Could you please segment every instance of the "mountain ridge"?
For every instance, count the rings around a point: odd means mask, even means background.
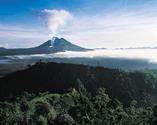
[[[7,48],[0,49],[0,56],[4,56],[17,55],[23,55],[38,54],[47,54],[59,52],[68,51],[87,51],[91,49],[84,48],[77,45],[73,44],[65,39],[63,38],[54,37],[53,40],[53,46],[52,44],[52,40],[49,40],[42,44],[38,46],[30,48],[25,48],[9,49],[5,49]]]
[[[156,94],[157,96],[157,78],[150,73],[138,72],[126,72],[121,70],[105,68],[101,67],[93,67],[89,66],[72,64],[58,63],[45,63],[39,62],[25,70],[15,72],[0,79],[0,95],[1,99],[7,97],[11,94],[12,95],[20,94],[21,92],[26,91],[31,93],[35,93],[47,91],[61,93],[67,92],[71,88],[75,87],[78,78],[81,82],[86,87],[88,91],[94,94],[98,88],[102,87],[106,88],[107,93],[114,99],[115,98],[119,99],[122,102],[128,106],[132,100],[137,100],[139,105],[147,106],[153,104],[157,101]]]

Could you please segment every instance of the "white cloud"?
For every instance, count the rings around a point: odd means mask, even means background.
[[[55,35],[57,35],[57,33],[60,29],[60,28],[66,24],[68,20],[72,18],[72,16],[68,11],[64,10],[55,10],[46,9],[42,10],[40,14],[38,15],[45,20],[46,18],[47,27],[48,25],[49,34],[51,37]]]
[[[32,23],[30,26],[25,26],[25,24],[22,24],[22,26],[19,24],[15,26],[9,25],[4,25],[0,24],[0,45],[6,47],[6,44],[8,44],[7,48],[19,48],[36,46],[46,41],[51,38],[48,38],[53,36],[51,35],[56,35],[60,28],[64,26],[67,22],[69,20],[73,17],[72,16],[68,11],[64,10],[53,10],[45,9],[43,10],[38,12],[34,12],[35,15],[41,17],[46,21],[48,29],[48,32],[46,27],[42,27],[41,25],[35,26],[34,27]]]
[[[122,47],[130,47],[151,46],[157,46],[157,24],[156,19],[157,21],[157,16],[156,11],[152,10],[147,11],[145,10],[146,11],[132,12],[122,12],[103,14],[96,16],[91,17],[87,16],[83,17],[75,17],[75,21],[74,19],[72,24],[66,27],[65,28],[61,34],[61,36],[63,36],[68,39],[73,41],[76,43],[86,47],[92,47],[90,48],[97,47],[107,47],[111,48]],[[146,12],[148,13],[143,13]]]
[[[28,55],[21,55],[11,56],[7,56],[8,58],[15,59],[23,59],[40,58],[57,58],[70,58],[79,57],[92,58],[96,57],[107,58],[116,58],[121,59],[119,58],[128,59],[132,59],[145,60],[149,62],[150,63],[157,63],[157,57],[153,55],[155,54],[153,53],[157,53],[157,50],[155,49],[123,49],[125,50],[117,49],[99,49],[101,50],[96,50],[83,52],[79,52],[71,51],[61,52],[50,54],[44,54]]]
[[[84,47],[93,48],[103,47],[108,48],[131,47],[155,46],[157,46],[157,21],[156,23],[157,17],[157,13],[156,15],[157,7],[145,7],[141,8],[137,11],[138,10],[118,10],[115,12],[102,12],[98,14],[92,16],[85,13],[83,17],[83,15],[77,15],[76,13],[72,15],[70,12],[63,10],[48,10],[46,9],[39,12],[39,16],[46,16],[50,34],[55,34],[57,31],[57,36],[66,38],[68,40],[74,43]],[[26,31],[24,27],[23,29],[17,27],[13,28],[8,27],[6,31],[0,29],[0,38],[7,39],[9,46],[12,46],[12,42],[19,43],[18,41],[23,40],[20,46],[26,47],[35,46],[35,45],[45,41],[49,38],[47,34],[46,28],[42,30],[38,29],[42,26],[38,26],[35,31],[31,30],[32,31]],[[19,47],[19,44],[15,44],[15,46]],[[16,29],[15,31],[11,29]],[[0,44],[2,43],[0,40]],[[30,43],[27,41],[31,41]]]
[[[43,32],[37,31],[39,30],[34,30],[30,28],[24,28],[23,26],[23,28],[19,26],[5,26],[5,27],[1,25],[0,26],[0,45],[7,48],[21,48],[26,47],[26,48],[39,45],[40,44],[47,40],[48,40],[48,36]]]

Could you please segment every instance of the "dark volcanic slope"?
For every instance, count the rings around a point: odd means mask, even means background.
[[[38,54],[46,54],[58,52],[63,51],[67,51],[65,50],[72,51],[86,51],[90,49],[83,48],[79,46],[75,45],[63,38],[60,38],[54,37],[53,42],[53,46],[52,43],[51,39],[50,41],[49,39],[48,41],[44,43],[39,46],[32,48],[28,48],[14,49],[10,49],[0,48],[0,56],[16,55],[23,55]]]
[[[14,94],[19,94],[24,91],[33,92],[35,93],[43,91],[61,92],[61,93],[66,91],[70,88],[75,87],[78,80],[76,79],[80,79],[87,89],[94,94],[95,90],[100,87],[104,87],[107,89],[107,93],[113,98],[117,98],[121,101],[126,104],[129,104],[131,100],[135,99],[136,100],[137,100],[140,105],[148,105],[154,103],[157,99],[157,79],[152,75],[148,73],[139,73],[141,72],[128,73],[121,71],[113,69],[109,69],[100,67],[95,68],[93,67],[80,65],[52,63],[39,63],[26,70],[20,71],[17,72],[9,75],[1,79],[0,80],[0,93],[1,99],[2,99],[9,96],[7,95]]]

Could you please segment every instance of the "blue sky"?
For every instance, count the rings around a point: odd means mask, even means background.
[[[150,46],[157,46],[157,22],[156,24],[157,16],[157,0],[0,0],[0,46],[11,48],[22,47],[29,47],[33,46],[38,45],[50,38],[47,25],[45,19],[35,15],[36,12],[41,12],[46,9],[49,10],[64,10],[70,14],[73,18],[66,22],[64,26],[59,27],[58,31],[56,35],[60,37],[64,37],[69,40],[76,44],[86,47],[94,48],[95,47],[111,47],[115,48],[120,47],[127,47]]]

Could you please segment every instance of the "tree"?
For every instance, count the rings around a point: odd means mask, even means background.
[[[68,114],[62,114],[60,115],[59,115],[56,119],[54,124],[57,125],[74,125],[75,122],[73,118]]]
[[[153,108],[154,120],[153,122],[154,124],[155,125],[157,124],[157,103],[155,104],[154,104]]]

